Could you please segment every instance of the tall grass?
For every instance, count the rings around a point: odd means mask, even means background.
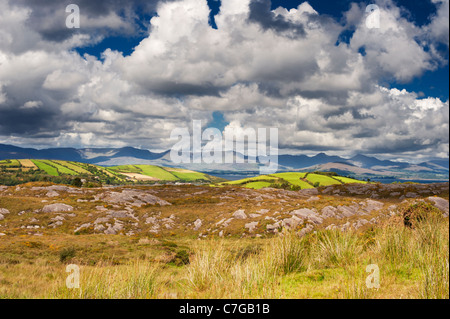
[[[88,299],[147,299],[156,298],[156,293],[158,285],[156,279],[158,271],[158,266],[138,260],[136,260],[129,265],[120,267],[100,264],[94,267],[86,266],[81,268],[80,275],[80,289],[69,289],[66,287],[59,287],[49,294],[51,298]]]
[[[275,262],[274,267],[278,270],[283,274],[288,274],[294,272],[305,270],[307,267],[307,262],[309,246],[307,240],[298,237],[295,232],[284,232],[281,237],[274,240],[271,247],[272,249],[272,257]]]
[[[193,257],[188,268],[188,273],[187,280],[190,288],[197,291],[203,291],[216,284],[223,281],[231,268],[230,263],[225,261],[231,259],[231,252],[225,248],[223,240],[215,240],[213,241],[201,241],[195,244],[193,248]]]
[[[327,231],[319,232],[317,235],[317,240],[314,246],[314,250],[313,252],[315,259],[321,266],[326,268],[340,266],[344,268],[351,264],[356,262],[363,250],[363,244],[356,234],[350,231],[347,232],[343,232],[339,230],[329,230]]]
[[[449,299],[449,223],[448,219],[436,214],[430,214],[416,222],[412,228],[402,226],[404,222],[398,219],[391,220],[391,223],[384,226],[377,239],[374,251],[376,258],[382,262],[384,267],[390,270],[399,271],[402,269],[418,269],[421,278],[417,289],[419,298],[440,298]]]
[[[0,297],[11,298],[86,298],[90,299],[163,298],[171,297],[184,298],[212,298],[245,299],[314,296],[310,290],[319,291],[317,295],[338,298],[449,298],[449,220],[436,215],[429,218],[423,218],[411,228],[404,225],[402,218],[393,218],[377,228],[363,233],[320,230],[300,238],[293,232],[286,232],[277,238],[233,241],[229,239],[196,240],[189,243],[190,263],[186,265],[176,266],[153,260],[133,260],[125,264],[117,265],[99,262],[96,266],[81,266],[80,289],[69,290],[65,286],[65,264],[56,257],[53,263],[43,260],[32,265],[9,258],[0,259]],[[380,290],[370,289],[366,286],[366,267],[370,264],[377,264],[380,270]],[[315,279],[317,273],[321,273],[320,280]]]
[[[447,256],[430,256],[427,261],[427,262],[422,265],[422,270],[424,275],[424,279],[423,279],[419,289],[419,294],[421,298],[426,299],[449,299],[449,258],[447,252]]]
[[[273,298],[276,296],[275,291],[276,276],[274,260],[267,250],[262,251],[249,254],[234,254],[235,248],[227,247],[224,239],[218,240],[205,241],[196,243],[193,249],[194,254],[189,266],[187,268],[187,282],[186,287],[188,290],[187,296],[198,298],[264,298],[268,297]]]
[[[448,219],[443,222],[443,219],[436,216],[419,224],[416,230],[417,234],[417,244],[420,248],[422,252],[420,263],[421,271],[423,275],[423,279],[419,288],[419,294],[421,298],[434,299],[449,299],[449,226]]]
[[[376,246],[378,251],[377,252],[380,258],[386,261],[386,263],[394,267],[408,264],[417,260],[417,255],[421,252],[414,249],[416,245],[414,237],[413,231],[407,228],[396,225],[388,225],[380,234],[377,238]]]

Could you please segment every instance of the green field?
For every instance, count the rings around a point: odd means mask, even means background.
[[[259,176],[250,178],[241,179],[243,180],[232,181],[224,183],[224,184],[231,185],[242,185],[250,182],[257,181],[268,181],[275,182],[279,179],[266,175],[261,175],[263,176]]]
[[[368,183],[366,182],[345,177],[337,176],[329,176],[320,174],[296,172],[286,172],[284,173],[280,173],[269,175],[264,175],[233,181],[218,184],[221,186],[230,185],[246,187],[246,188],[259,189],[270,187],[282,188],[295,190],[302,189],[310,189],[316,187],[313,185],[324,186],[337,185],[341,184],[356,183]]]
[[[135,167],[137,167],[141,170],[141,174],[149,176],[154,177],[160,180],[173,181],[180,179],[169,172],[165,169],[157,166],[143,165],[135,165]]]
[[[248,183],[244,186],[247,188],[255,189],[259,189],[266,188],[271,186],[271,183],[262,181],[258,182],[254,182]]]
[[[48,175],[55,176],[59,176],[58,170],[53,166],[51,166],[47,164],[42,161],[36,160],[32,160],[33,163],[41,170],[45,171]]]
[[[177,181],[180,179],[165,169],[161,167],[149,165],[122,165],[120,166],[109,167],[108,170],[117,173],[125,173],[138,174],[147,176],[152,177],[158,180],[167,181]]]
[[[334,177],[334,178],[346,184],[349,183],[357,183],[366,184],[369,182],[357,180],[345,177],[337,176]]]
[[[41,162],[48,165],[48,166],[52,166],[56,168],[60,176],[61,175],[79,175],[79,173],[68,168],[67,167],[57,163],[56,161],[46,160],[41,160]]]
[[[90,172],[81,167],[77,165],[77,163],[65,161],[61,161],[55,160],[53,162],[66,167],[74,172],[75,172],[79,174],[90,174]]]
[[[315,188],[307,182],[301,179],[305,178],[306,173],[291,173],[287,172],[289,173],[281,173],[270,175],[276,177],[281,178],[287,181],[293,185],[299,186],[303,189]]]
[[[325,186],[336,185],[341,184],[341,182],[328,176],[316,174],[308,174],[306,178],[309,182],[313,185],[317,183],[320,183],[320,186]]]
[[[103,183],[117,185],[138,183],[175,182],[222,182],[225,180],[202,173],[183,169],[154,166],[152,165],[125,165],[109,167],[103,167],[91,164],[57,160],[34,160],[23,159],[21,160],[4,160],[0,161],[0,169],[4,173],[0,178],[0,183],[7,185],[14,185],[31,181],[52,181],[58,183],[69,183],[77,177],[87,180],[93,183]]]
[[[119,166],[109,167],[106,169],[117,174],[123,173],[126,174],[138,174],[147,176],[152,177],[160,181],[174,182],[178,181],[182,182],[207,181],[211,181],[211,176],[198,172],[182,169],[165,167],[161,167],[152,165],[123,165]]]
[[[140,169],[132,165],[122,165],[118,166],[110,167],[107,169],[115,172],[130,173],[142,174],[141,173],[143,172]]]
[[[13,167],[21,167],[21,165],[19,161],[17,160],[4,160],[0,161],[0,166],[4,166],[8,168]]]

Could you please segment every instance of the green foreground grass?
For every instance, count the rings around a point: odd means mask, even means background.
[[[3,240],[0,244],[0,298],[222,298],[444,298],[449,299],[449,220],[434,215],[423,219],[411,228],[405,226],[402,217],[393,217],[376,228],[369,228],[362,232],[319,231],[300,238],[295,234],[287,232],[279,237],[263,239],[210,239],[201,241],[187,238],[156,239],[101,235],[71,236],[66,235],[38,238],[31,236]],[[80,289],[67,289],[66,284],[66,268],[68,264],[80,265]],[[367,265],[378,265],[380,273],[380,289],[368,289],[366,281],[370,273],[366,272]]]

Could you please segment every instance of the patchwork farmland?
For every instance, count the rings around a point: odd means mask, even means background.
[[[108,167],[103,167],[90,164],[58,160],[43,160],[27,159],[25,160],[4,160],[0,161],[0,170],[2,173],[0,177],[0,184],[9,185],[14,185],[27,182],[48,181],[63,184],[71,183],[74,179],[78,178],[91,181],[95,187],[102,183],[118,185],[140,183],[194,182],[200,182],[207,183],[223,181],[225,180],[197,172],[188,170],[147,165],[127,165]]]
[[[348,184],[356,183],[365,184],[368,182],[326,173],[304,173],[289,172],[285,173],[266,175],[229,182],[222,183],[219,185],[234,185],[254,189],[259,189],[271,187],[272,188],[279,188],[295,190],[316,188],[322,186],[326,186]]]

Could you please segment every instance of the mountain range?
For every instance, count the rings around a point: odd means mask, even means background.
[[[87,148],[83,149],[69,148],[54,148],[44,149],[24,148],[12,145],[0,144],[0,160],[7,159],[43,159],[71,161],[106,166],[137,164],[145,164],[172,167],[177,167],[209,173],[231,174],[236,173],[241,174],[256,173],[262,164],[258,161],[254,163],[247,163],[248,157],[238,153],[233,153],[234,158],[244,158],[245,164],[174,164],[170,157],[170,151],[155,153],[150,151],[131,147],[117,148]],[[449,159],[436,159],[416,164],[412,163],[384,160],[360,154],[349,158],[345,158],[337,156],[331,156],[321,153],[314,156],[298,155],[278,155],[279,171],[333,171],[343,175],[347,175],[359,178],[391,178],[443,180],[449,180]]]

